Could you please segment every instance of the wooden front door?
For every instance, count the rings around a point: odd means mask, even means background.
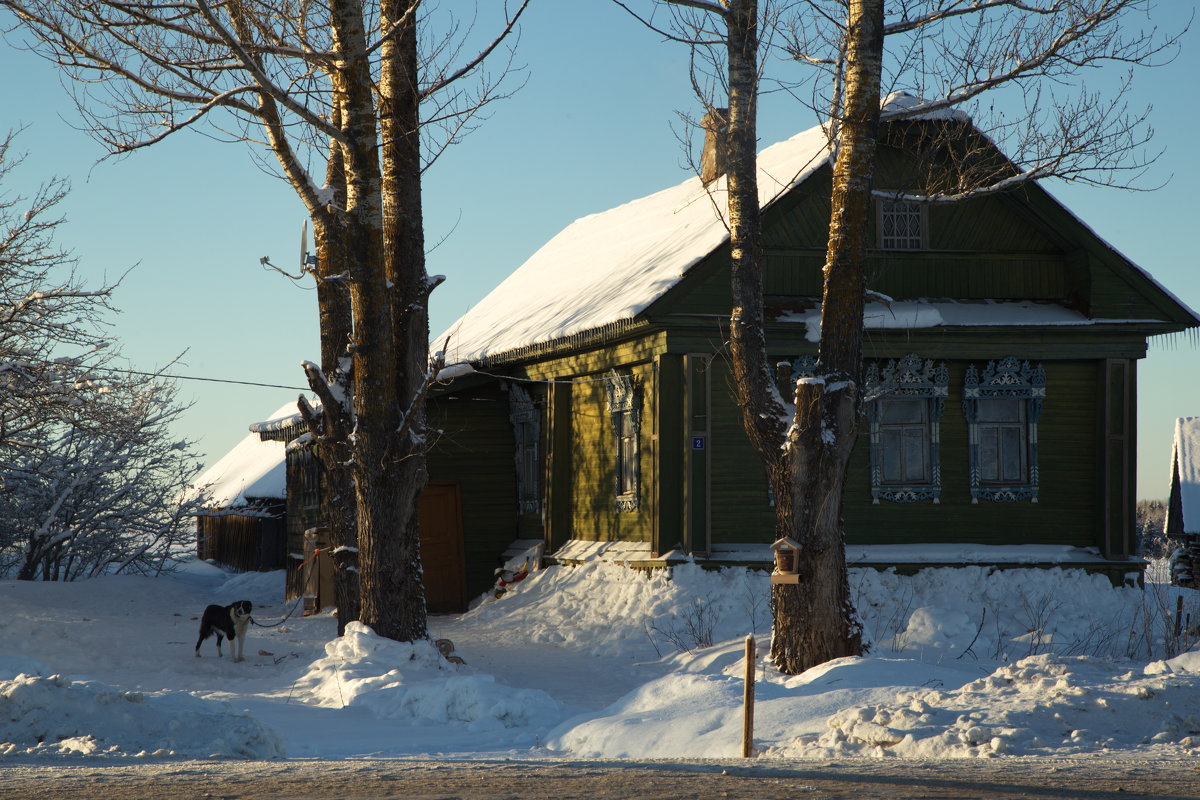
[[[466,611],[465,555],[461,517],[459,485],[453,482],[430,482],[418,499],[423,577],[428,612],[434,613],[452,613]]]

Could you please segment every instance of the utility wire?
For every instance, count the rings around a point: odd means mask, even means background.
[[[152,372],[99,365],[92,365],[78,364],[86,372],[107,372],[179,380],[186,380],[250,386],[266,388],[287,389],[301,391],[309,391],[308,387],[302,387],[218,378],[173,374],[162,372]],[[35,361],[49,365],[59,365],[60,362],[44,359],[31,358],[26,357],[20,360],[27,361]]]
[[[217,378],[149,372],[108,367],[97,367],[96,370],[102,370],[127,374],[174,379],[251,386],[266,388],[288,389],[300,391],[309,391],[308,387],[301,387]]]

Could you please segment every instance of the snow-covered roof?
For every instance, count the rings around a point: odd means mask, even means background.
[[[1178,479],[1180,506],[1182,513],[1183,533],[1200,533],[1200,417],[1183,417],[1176,420],[1175,426],[1172,457],[1172,468]]]
[[[679,282],[689,270],[729,239],[724,219],[728,184],[723,176],[706,188],[695,176],[678,185],[600,213],[578,219],[556,235],[489,294],[431,342],[434,348],[446,347],[447,363],[473,362],[632,320]],[[867,327],[931,327],[941,325],[1081,325],[1130,321],[1091,319],[1065,308],[1033,303],[995,303],[993,308],[910,303],[879,306],[874,321],[868,316]],[[759,202],[764,210],[830,159],[826,130],[816,126],[757,154]],[[921,99],[902,91],[885,98],[882,117],[902,115],[907,118],[970,120],[966,114],[950,108],[920,113]],[[1142,269],[1132,266],[1195,318],[1195,314]],[[901,324],[898,309],[907,312],[907,324]],[[1115,249],[1095,237],[1118,256]]]
[[[864,306],[864,328],[869,329],[911,329],[941,327],[1070,326],[1085,326],[1126,323],[1131,320],[1090,318],[1079,312],[1051,302],[986,300],[982,301],[928,300],[869,302]],[[818,341],[820,329],[820,306],[812,309],[784,314],[778,322],[803,324],[807,327],[806,336],[810,341]]]
[[[728,181],[722,177],[706,188],[696,176],[674,187],[575,221],[543,246],[517,270],[434,341],[438,347],[449,338],[447,361],[471,361],[631,320],[680,281],[687,271],[729,238],[724,219]],[[829,153],[825,132],[818,126],[763,150],[758,157],[758,183],[760,203],[765,208],[827,161]]]
[[[250,499],[283,499],[286,495],[285,466],[285,443],[281,441],[261,441],[258,433],[250,433],[223,457],[196,478],[186,496],[189,500],[198,496],[202,498],[202,505],[208,508],[232,509],[249,505]],[[294,415],[296,406],[293,400],[270,416],[266,422],[285,419]]]

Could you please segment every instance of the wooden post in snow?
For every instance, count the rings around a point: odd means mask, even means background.
[[[742,745],[742,758],[748,758],[753,756],[753,725],[755,694],[756,643],[752,633],[746,637],[745,648],[745,664],[744,711]]]

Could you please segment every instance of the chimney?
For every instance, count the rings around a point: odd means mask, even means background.
[[[728,108],[712,108],[703,118],[701,124],[705,131],[705,141],[701,159],[700,177],[704,186],[709,185],[728,171],[726,137]]]

